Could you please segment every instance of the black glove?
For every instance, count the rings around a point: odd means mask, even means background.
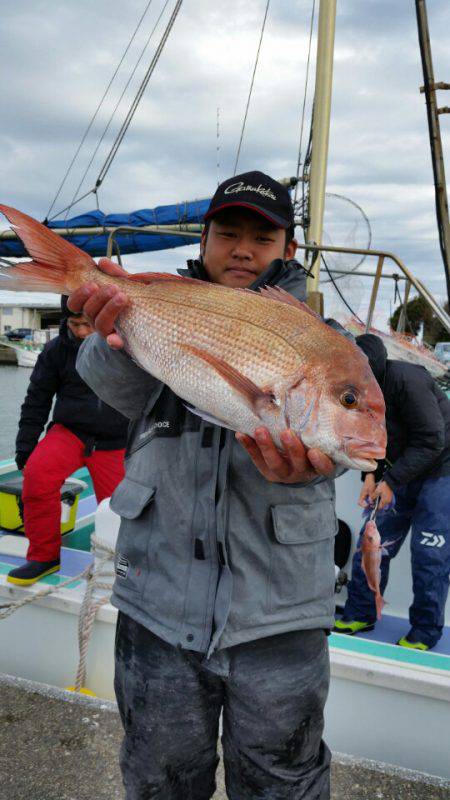
[[[29,457],[31,454],[31,452],[19,451],[16,454],[15,459],[18,470],[21,471],[23,470]]]

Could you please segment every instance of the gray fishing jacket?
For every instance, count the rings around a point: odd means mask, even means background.
[[[337,529],[334,505],[334,480],[321,478],[306,484],[291,485],[268,482],[254,466],[243,447],[235,441],[234,433],[206,422],[190,412],[182,400],[167,387],[137,366],[125,353],[112,350],[100,336],[92,335],[82,345],[76,365],[83,379],[103,400],[131,419],[126,456],[126,476],[112,495],[111,507],[121,518],[115,564],[116,577],[112,602],[119,609],[173,645],[204,653],[295,629],[330,628],[334,621],[334,537]],[[305,274],[296,263],[276,261],[254,282],[253,289],[263,284],[279,285],[301,300],[305,297]],[[204,278],[200,263],[194,261],[183,274]]]

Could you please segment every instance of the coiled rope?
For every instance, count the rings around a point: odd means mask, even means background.
[[[100,538],[93,535],[90,541],[93,547],[94,561],[77,575],[69,578],[56,586],[52,586],[21,599],[2,604],[0,604],[0,619],[5,619],[28,604],[35,603],[69,585],[78,580],[86,579],[86,589],[79,613],[78,628],[79,660],[74,687],[78,693],[84,685],[86,678],[86,666],[88,649],[95,618],[101,606],[109,602],[115,573],[112,569],[106,570],[106,565],[113,562],[115,550],[110,545]],[[96,590],[107,591],[105,595],[98,597],[94,596]]]

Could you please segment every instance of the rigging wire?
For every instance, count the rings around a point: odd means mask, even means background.
[[[216,126],[216,160],[217,182],[217,186],[219,186],[220,180],[220,109],[221,108],[217,107]]]
[[[305,111],[309,77],[309,73],[311,49],[315,12],[315,0],[313,0],[312,7],[310,25],[308,52],[306,69],[305,88],[302,109],[300,135],[299,146],[296,175],[297,179],[294,196],[294,208],[297,201],[299,180],[301,160],[302,146]]]
[[[123,139],[126,133],[153,72],[158,62],[165,44],[181,7],[183,0],[177,0],[176,4],[153,58],[125,120],[113,145],[99,173],[96,183],[96,189],[100,186],[106,176]]]
[[[270,2],[270,0],[267,0],[260,36],[253,72],[246,107],[236,156],[233,175],[236,175],[245,129],[249,107],[251,99],[255,77],[259,60],[259,56],[263,38]]]
[[[85,131],[73,157],[68,167],[59,187],[46,215],[44,223],[48,221],[48,218],[55,205],[57,200],[60,195],[70,172],[80,152],[85,141],[102,106],[130,48],[153,1],[154,0],[148,0],[146,7],[138,22],[136,27],[126,47],[118,64],[96,109]]]
[[[308,141],[307,149],[303,165],[301,185],[302,193],[302,199],[300,208],[301,212],[301,226],[303,230],[305,243],[307,239],[307,232],[310,223],[309,210],[309,179],[311,163],[312,153],[313,124],[313,111],[312,116]]]
[[[354,317],[363,325],[365,326],[365,324],[351,307],[335,281],[322,253],[321,254],[321,258],[331,281],[336,291],[343,302],[352,315]]]
[[[65,209],[66,213],[65,220],[70,209],[77,201],[77,196],[99,149],[108,131],[119,106],[130,83],[134,76],[155,31],[167,7],[169,0],[165,0],[163,7],[142,50],[137,62],[115,106],[111,115],[80,181],[69,206]],[[115,140],[108,156],[109,159],[113,149],[116,148],[114,153],[111,159],[111,163],[124,136],[151,75],[152,67],[156,66],[162,48],[161,41],[159,45],[144,79],[121,128]],[[103,177],[98,176],[94,188],[89,191],[93,193],[99,188],[108,170],[107,169]],[[169,30],[166,29],[167,36],[163,37],[163,46],[171,28],[171,24]],[[130,112],[134,105],[134,109],[129,119]],[[181,4],[182,0],[178,1],[178,9]],[[125,129],[123,128],[128,119]],[[144,81],[146,83],[142,89]],[[156,54],[158,54],[156,60],[155,59]]]
[[[364,249],[369,250],[372,242],[372,231],[369,219],[361,206],[349,197],[336,193],[327,193],[325,195],[326,199],[332,197],[346,202],[355,207],[360,213],[365,223],[368,234],[368,241],[364,245]],[[356,272],[358,268],[366,259],[368,255],[364,254],[352,268],[347,270],[348,274],[351,274]],[[333,279],[337,280],[347,277],[344,275],[338,275]],[[325,284],[331,282],[330,279],[321,282]],[[328,233],[328,238],[331,239],[331,238]]]

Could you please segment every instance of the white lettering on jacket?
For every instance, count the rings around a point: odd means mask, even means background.
[[[150,428],[140,434],[139,437],[141,439],[145,438],[152,434],[156,430],[154,429],[163,428],[168,429],[170,426],[170,421],[165,420],[163,421],[158,421],[153,424]]]

